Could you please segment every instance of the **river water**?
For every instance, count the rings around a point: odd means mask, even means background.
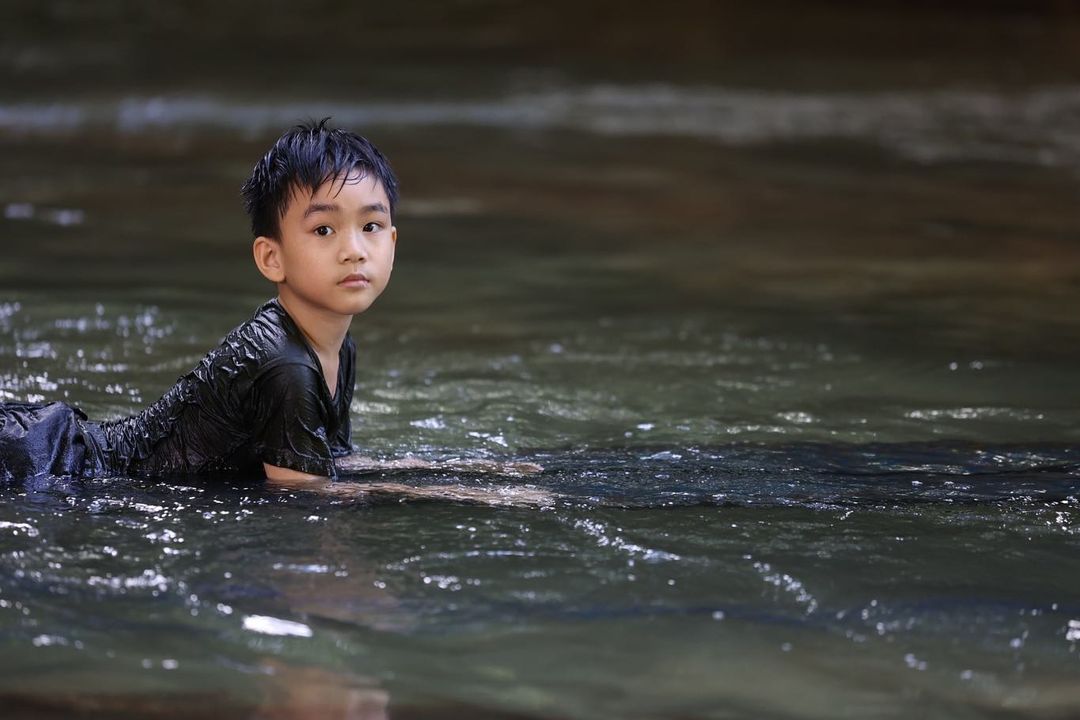
[[[328,2],[273,8],[251,34],[229,35],[257,9],[170,10],[59,3],[6,5],[0,102],[0,400],[73,402],[97,420],[132,413],[154,399],[273,292],[254,270],[237,188],[275,135],[294,121],[325,116],[369,136],[389,155],[403,183],[397,267],[388,292],[352,326],[359,351],[353,442],[367,456],[529,460],[546,470],[524,480],[446,473],[399,473],[386,479],[415,486],[462,486],[506,499],[501,507],[381,496],[358,504],[237,482],[35,478],[0,489],[0,705],[5,717],[594,718],[1075,717],[1080,711],[1080,320],[1080,89],[1074,12],[1001,8],[967,14],[891,5],[842,12],[833,4],[762,3],[761,16],[700,3],[661,17],[643,3],[564,12],[567,27],[523,3],[411,3],[377,11]],[[554,501],[535,507],[519,487],[550,492]]]

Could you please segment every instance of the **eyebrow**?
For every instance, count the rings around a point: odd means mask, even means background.
[[[303,220],[314,214],[320,212],[336,212],[340,210],[340,206],[334,203],[313,203],[308,206],[304,213]]]
[[[339,205],[335,203],[313,203],[308,206],[304,213],[303,220],[314,214],[321,212],[339,212],[341,209]],[[360,213],[364,214],[372,212],[380,212],[386,214],[390,213],[383,203],[379,202],[372,204],[366,205],[360,208]]]

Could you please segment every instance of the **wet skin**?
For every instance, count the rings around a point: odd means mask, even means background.
[[[337,391],[338,354],[353,317],[367,310],[387,286],[392,271],[398,231],[392,224],[387,193],[375,177],[351,173],[348,177],[330,179],[313,192],[302,188],[295,188],[279,224],[279,238],[260,236],[253,241],[253,255],[259,271],[278,286],[279,300],[296,323],[319,358],[325,380],[332,397]],[[311,481],[319,477],[265,463],[266,476],[272,480]]]

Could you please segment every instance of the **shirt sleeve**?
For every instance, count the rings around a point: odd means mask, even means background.
[[[330,443],[332,456],[336,458],[346,456],[353,453],[353,448],[351,440],[351,429],[350,424],[347,419],[343,423],[339,425],[338,430],[335,434]]]
[[[290,363],[269,369],[256,380],[253,389],[253,435],[255,454],[262,462],[306,473],[335,478],[336,474],[327,430],[329,418],[320,385],[324,381],[314,368],[301,364]]]

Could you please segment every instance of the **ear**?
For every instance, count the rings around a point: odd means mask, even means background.
[[[258,236],[253,242],[253,254],[255,263],[261,274],[273,283],[282,283],[285,279],[285,270],[279,242],[266,236]]]
[[[397,238],[397,230],[396,226],[391,226],[390,231],[391,229],[391,233],[392,241],[396,246]]]

